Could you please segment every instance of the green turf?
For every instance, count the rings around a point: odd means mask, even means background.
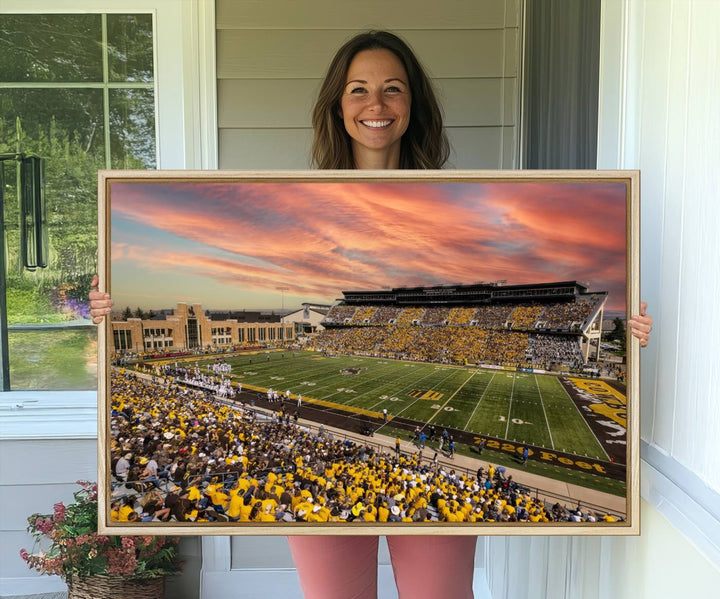
[[[325,357],[318,352],[287,351],[261,352],[226,359],[232,366],[232,379],[245,385],[265,389],[269,387],[284,392],[289,389],[291,393],[378,413],[385,407],[389,414],[490,436],[595,458],[608,459],[606,454],[556,376],[496,370],[487,370],[356,356]],[[198,358],[199,365],[206,372],[206,362]],[[357,374],[343,374],[348,369],[358,369]]]

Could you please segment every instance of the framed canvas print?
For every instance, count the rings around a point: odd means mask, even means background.
[[[100,289],[111,293],[115,310],[100,328],[99,446],[100,530],[112,534],[637,534],[639,530],[639,343],[625,330],[628,317],[639,310],[638,171],[346,171],[340,172],[100,171]]]

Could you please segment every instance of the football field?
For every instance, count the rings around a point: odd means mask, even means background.
[[[500,370],[491,370],[356,356],[327,356],[320,353],[286,350],[274,352],[259,352],[224,358],[232,367],[231,380],[242,384],[244,390],[264,391],[269,387],[283,393],[289,390],[293,396],[302,395],[304,404],[315,402],[353,412],[378,416],[386,409],[390,418],[395,416],[483,435],[604,460],[609,458],[576,404],[570,397],[557,376]],[[197,362],[204,373],[213,361],[194,357],[191,362]]]

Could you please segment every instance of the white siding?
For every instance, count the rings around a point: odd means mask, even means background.
[[[614,158],[608,150],[599,152],[605,166],[642,169],[642,296],[647,300],[656,323],[651,344],[642,357],[642,439],[698,476],[712,489],[720,493],[720,454],[716,451],[720,430],[720,404],[716,398],[720,379],[720,315],[710,304],[720,292],[720,245],[716,231],[720,217],[718,157],[720,153],[720,113],[717,102],[720,92],[720,4],[711,0],[658,0],[632,3],[628,19],[630,36],[627,51],[627,78],[624,83],[625,115],[619,133],[623,138],[623,154]],[[602,129],[600,139],[609,148],[618,130]]]
[[[445,122],[452,147],[449,168],[513,168],[517,166],[520,56],[520,0],[430,3],[405,0],[390,3],[379,0],[358,3],[351,0],[299,3],[289,0],[276,3],[217,0],[217,72],[219,167],[231,169],[308,169],[311,138],[310,114],[321,80],[335,50],[357,32],[373,28],[392,29],[406,39],[415,50],[436,83],[446,117]],[[368,20],[368,15],[382,15],[382,22]]]

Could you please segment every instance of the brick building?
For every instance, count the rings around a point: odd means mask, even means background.
[[[294,339],[294,325],[289,322],[284,322],[280,313],[254,312],[246,311],[218,313],[205,312],[200,304],[178,303],[172,313],[159,318],[146,319],[130,318],[125,321],[112,321],[114,351],[186,350],[198,347],[239,345],[270,346]]]

